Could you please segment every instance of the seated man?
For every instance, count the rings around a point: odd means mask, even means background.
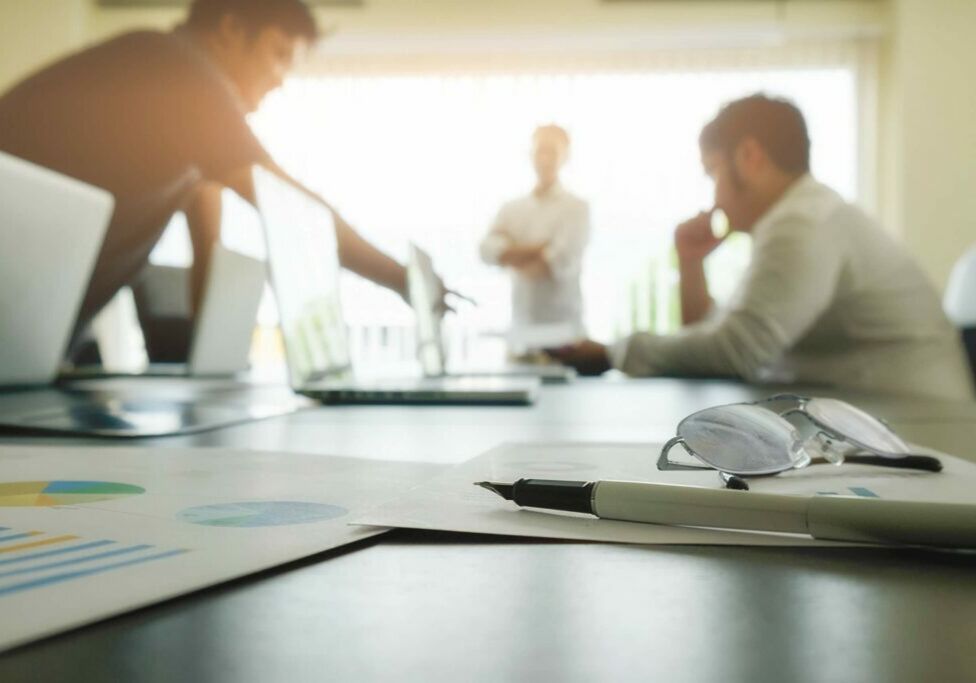
[[[907,252],[865,214],[809,175],[809,139],[802,113],[789,102],[757,95],[729,103],[700,133],[703,167],[715,184],[715,208],[724,211],[732,229],[752,234],[753,248],[750,266],[727,306],[716,308],[709,293],[702,261],[722,242],[711,232],[710,213],[703,213],[677,227],[675,241],[679,257],[681,306],[685,328],[677,335],[634,334],[611,349],[591,341],[557,351],[562,360],[594,375],[614,366],[631,375],[732,376],[755,382],[823,384],[846,389],[969,400],[974,395],[958,335],[944,315],[936,291]]]
[[[169,32],[139,31],[124,34],[53,63],[0,96],[0,149],[112,192],[117,203],[75,326],[75,341],[98,311],[139,274],[169,220],[179,209],[186,212],[194,249],[193,304],[198,305],[212,248],[219,236],[222,188],[228,187],[253,204],[252,169],[257,164],[301,187],[280,168],[254,135],[245,118],[284,80],[298,54],[319,36],[312,13],[301,0],[193,0],[186,23]],[[407,284],[404,267],[372,246],[336,214],[336,230],[342,265],[405,297]],[[331,210],[323,198],[302,188]]]
[[[512,303],[512,323],[514,333],[539,325],[565,327],[567,339],[584,337],[580,280],[583,253],[589,236],[589,211],[586,202],[565,190],[559,182],[559,173],[568,158],[569,138],[565,130],[555,125],[538,127],[533,136],[533,162],[537,178],[536,186],[530,194],[507,203],[500,210],[493,226],[482,242],[480,252],[484,262],[510,268],[513,278]]]

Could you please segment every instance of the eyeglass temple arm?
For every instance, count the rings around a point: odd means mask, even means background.
[[[781,393],[770,396],[755,402],[759,404],[787,400],[791,400],[803,403],[809,400],[809,397],[803,396],[797,394]]]
[[[925,455],[911,454],[894,458],[876,455],[845,455],[844,463],[880,466],[894,468],[920,470],[932,472],[940,472],[943,468],[941,461],[936,457]],[[830,462],[823,458],[813,458],[812,463],[825,463]]]
[[[689,447],[682,437],[674,437],[663,445],[657,464],[658,470],[665,471],[690,471],[711,470],[711,467],[695,465],[690,465],[672,462],[668,457],[670,450],[675,446],[680,445],[691,455],[696,455],[693,450]]]

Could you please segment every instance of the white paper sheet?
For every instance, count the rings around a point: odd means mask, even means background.
[[[220,449],[168,450],[97,448],[2,447],[0,457],[0,650],[77,626],[376,535],[384,529],[348,525],[349,518],[436,473],[442,468],[425,464],[369,461],[337,457]]]
[[[796,535],[744,532],[620,522],[567,513],[550,513],[521,509],[472,483],[485,480],[507,483],[523,477],[593,481],[603,479],[632,480],[717,487],[721,485],[716,472],[661,472],[655,467],[661,444],[507,444],[451,469],[397,498],[353,519],[354,523],[425,529],[546,538],[650,544],[765,545],[809,546],[814,545],[844,545]],[[819,465],[773,477],[749,480],[752,490],[807,495],[857,495],[909,500],[976,503],[976,465],[950,456],[938,454],[946,469],[939,474],[866,466],[844,465]]]

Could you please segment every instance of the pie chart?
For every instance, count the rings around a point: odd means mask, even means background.
[[[18,482],[0,483],[0,507],[46,507],[84,504],[120,498],[145,493],[145,488],[123,483],[88,481],[28,481]]]
[[[251,501],[209,505],[188,508],[177,514],[178,519],[197,525],[242,528],[290,525],[312,523],[341,517],[347,513],[347,509],[337,506],[317,503],[293,501]]]

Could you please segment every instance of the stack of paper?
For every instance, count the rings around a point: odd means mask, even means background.
[[[509,444],[496,449],[449,470],[392,501],[355,518],[356,523],[397,527],[560,539],[656,544],[786,545],[837,545],[799,535],[745,532],[621,522],[570,513],[544,512],[521,509],[472,483],[486,480],[509,483],[521,478],[557,479],[591,481],[612,479],[718,487],[722,486],[716,471],[657,471],[656,462],[661,447],[657,444]],[[939,454],[945,469],[940,473],[851,465],[818,465],[772,477],[750,479],[751,490],[773,493],[808,495],[850,495],[919,501],[976,503],[976,465],[950,456]]]
[[[381,533],[383,529],[348,525],[352,516],[439,472],[433,465],[360,460],[337,457],[209,449],[175,450],[9,447],[0,449],[0,614],[0,649],[346,544]]]

